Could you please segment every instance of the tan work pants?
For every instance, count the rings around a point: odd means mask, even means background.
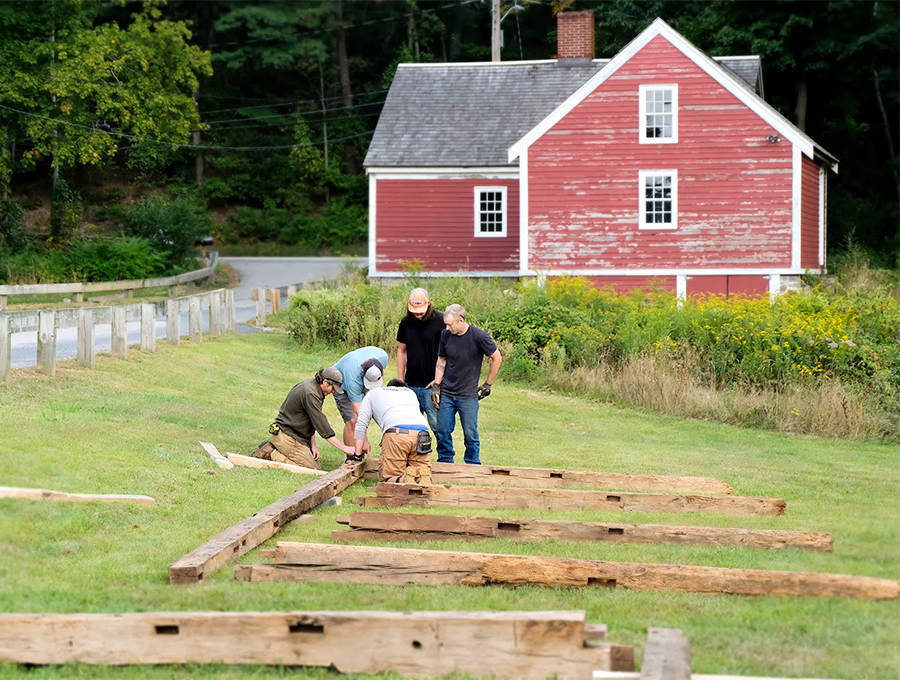
[[[416,454],[418,436],[417,432],[406,434],[395,433],[391,432],[384,435],[381,444],[382,449],[380,478],[382,482],[392,477],[404,477],[407,467],[412,467],[415,471],[415,477],[419,477],[426,471],[430,474],[431,467],[428,454]]]
[[[306,445],[283,432],[279,432],[272,436],[270,440],[276,450],[271,453],[271,460],[284,463],[291,464],[314,469],[321,469],[319,463],[313,456],[311,449]]]

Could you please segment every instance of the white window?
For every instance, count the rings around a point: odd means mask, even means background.
[[[678,143],[678,85],[640,85],[639,93],[640,121],[639,119],[640,143],[644,144],[663,143]]]
[[[657,171],[639,171],[639,229],[677,229],[677,170],[659,170]]]
[[[479,237],[505,237],[507,222],[507,187],[501,186],[476,186],[474,190],[474,236]]]

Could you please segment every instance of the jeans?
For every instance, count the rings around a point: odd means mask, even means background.
[[[457,412],[463,430],[465,449],[464,463],[480,465],[480,441],[478,436],[477,421],[479,403],[477,397],[469,398],[459,398],[446,395],[441,395],[440,407],[437,411],[438,419],[438,427],[436,434],[438,449],[438,462],[454,462],[454,452],[452,438]]]
[[[437,435],[439,425],[438,412],[432,400],[432,389],[423,387],[409,387],[417,396],[421,411],[425,414],[430,428],[435,434],[438,458],[440,460],[448,459],[452,461],[454,454],[452,446],[452,441],[449,445],[441,440]]]

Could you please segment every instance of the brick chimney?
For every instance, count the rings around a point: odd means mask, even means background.
[[[590,60],[594,58],[594,15],[592,11],[574,11],[557,13],[557,36],[558,40],[557,51],[557,59],[562,60],[576,59],[580,61]]]

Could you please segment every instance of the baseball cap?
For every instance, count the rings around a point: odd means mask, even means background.
[[[343,379],[342,375],[338,369],[332,366],[333,367],[322,368],[321,373],[322,377],[328,380],[332,385],[335,393],[341,394],[345,393],[342,387]]]
[[[420,313],[426,311],[430,302],[430,299],[426,290],[422,288],[416,288],[410,292],[408,303],[408,310],[413,313]]]
[[[366,361],[362,364],[364,383],[366,390],[371,390],[382,386],[383,382],[383,368],[380,362],[373,358]]]

